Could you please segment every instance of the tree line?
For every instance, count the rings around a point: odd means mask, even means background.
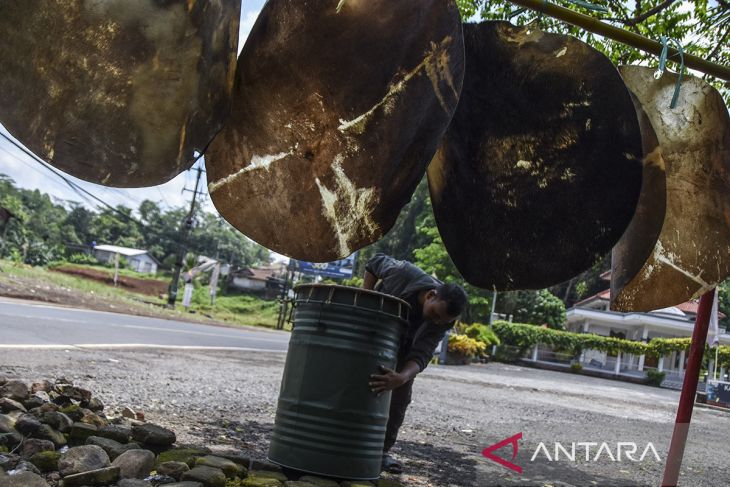
[[[31,190],[17,187],[13,179],[0,173],[0,207],[6,208],[16,217],[10,220],[6,229],[0,228],[0,238],[5,232],[5,238],[0,249],[0,258],[7,258],[33,265],[44,265],[62,259],[91,246],[106,244],[147,250],[166,268],[172,268],[179,248],[181,226],[187,217],[188,209],[183,207],[165,209],[155,201],[145,200],[135,209],[122,205],[89,209],[78,202],[51,197],[37,189]],[[198,211],[195,215],[191,234],[188,240],[188,249],[191,253],[217,258],[234,266],[250,266],[269,262],[270,251],[244,236],[219,216],[208,212]]]

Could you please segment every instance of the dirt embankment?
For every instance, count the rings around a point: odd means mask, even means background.
[[[143,279],[119,275],[116,285],[130,291],[151,296],[159,296],[167,292],[167,287],[169,283],[165,281],[149,279]],[[96,281],[113,286],[114,284],[113,273],[108,271],[92,269],[68,265],[64,265],[49,269],[55,272],[58,272]]]

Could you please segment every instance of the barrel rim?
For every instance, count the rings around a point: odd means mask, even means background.
[[[356,291],[380,297],[384,297],[403,304],[404,304],[410,312],[412,310],[410,305],[407,301],[392,295],[376,291],[358,287],[340,285],[309,283],[305,284],[297,284],[294,288],[295,293],[299,293],[301,288],[331,288],[347,290]]]

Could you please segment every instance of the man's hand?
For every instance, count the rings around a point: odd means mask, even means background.
[[[395,389],[403,385],[408,379],[402,374],[381,365],[379,365],[382,374],[371,374],[369,384],[372,392],[375,392],[378,396],[386,391]]]

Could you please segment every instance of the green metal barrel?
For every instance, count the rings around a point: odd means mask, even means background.
[[[376,396],[368,387],[369,375],[378,373],[378,365],[395,368],[400,337],[407,323],[409,307],[406,302],[391,296],[357,288],[323,285],[304,285],[296,288],[293,327],[281,387],[276,418],[268,456],[269,460],[282,466],[320,475],[352,479],[376,479],[381,471],[382,451],[389,411],[391,392]]]

